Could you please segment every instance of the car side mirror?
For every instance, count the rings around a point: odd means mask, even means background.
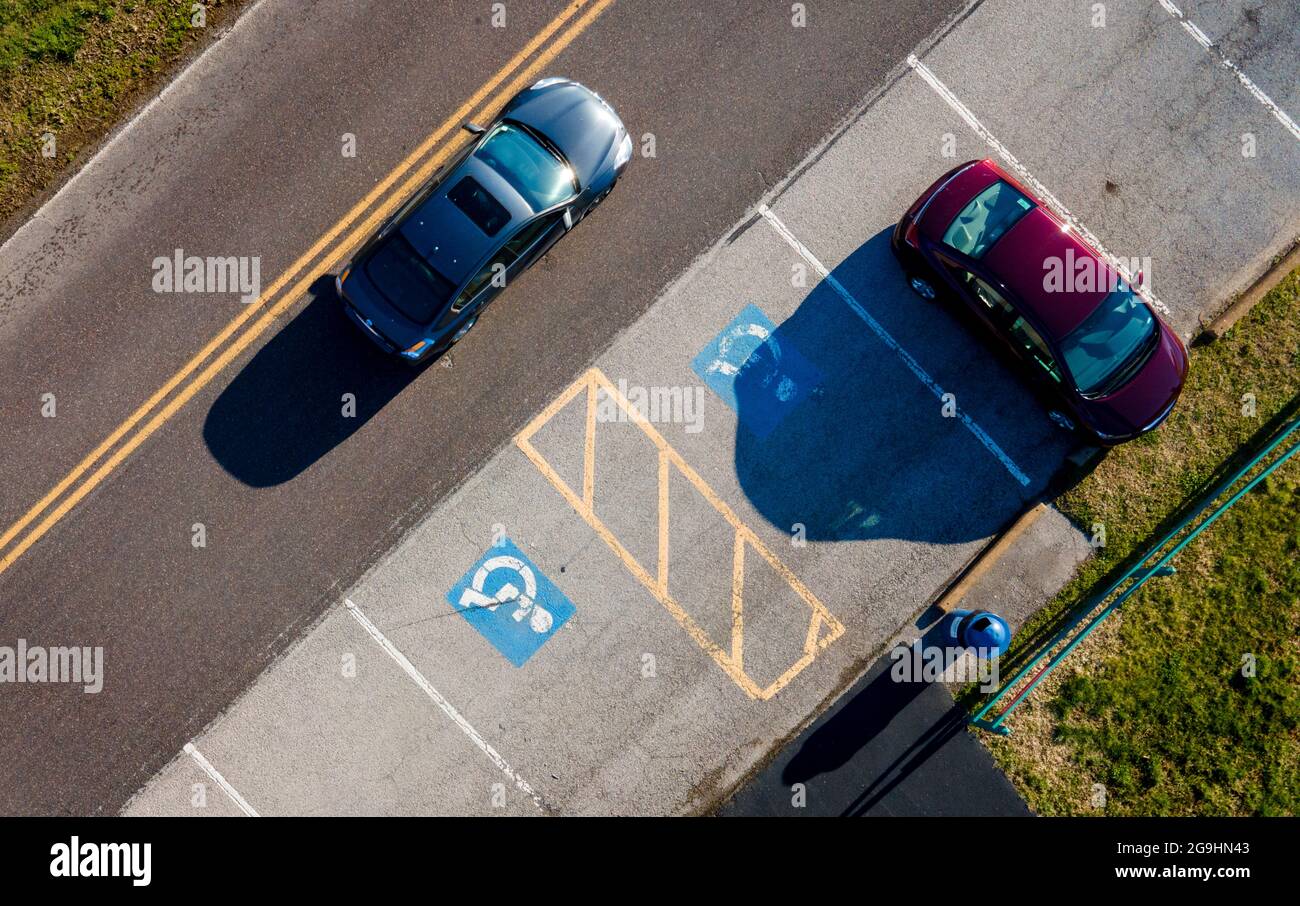
[[[485,132],[485,128],[472,122],[463,123],[463,129],[472,135],[477,136],[481,135]]]
[[[570,208],[566,208],[563,213],[563,221],[566,231],[571,230],[574,224],[571,210]]]

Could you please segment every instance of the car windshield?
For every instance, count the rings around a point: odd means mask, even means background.
[[[1101,305],[1064,339],[1061,345],[1065,362],[1080,391],[1086,394],[1102,388],[1143,347],[1156,328],[1155,318],[1148,307],[1129,286],[1122,283],[1103,300]]]
[[[417,324],[428,324],[447,303],[455,289],[454,285],[428,264],[399,232],[394,234],[377,248],[366,264],[366,273],[374,284],[401,314]]]
[[[563,161],[523,129],[504,122],[494,129],[475,154],[478,159],[489,166],[501,176],[537,211],[552,207],[572,197],[577,191],[574,173]]]
[[[981,258],[1009,229],[1035,206],[1032,202],[1008,183],[1000,180],[981,192],[956,216],[944,235],[943,242],[958,251],[977,259]]]

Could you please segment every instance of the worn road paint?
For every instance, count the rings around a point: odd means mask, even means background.
[[[411,662],[370,620],[351,600],[345,600],[346,610],[432,701],[447,716],[454,722],[478,749],[486,755],[507,778],[522,792],[530,797],[541,811],[546,809],[540,796],[451,704],[424,676]]]
[[[804,401],[823,380],[821,373],[789,342],[777,336],[777,326],[756,306],[750,303],[693,359],[692,368],[709,387],[736,412],[741,423],[759,439],[767,438],[790,411]]]
[[[251,817],[260,817],[258,813],[244,798],[202,754],[191,741],[184,746],[184,752],[194,760],[207,776],[212,779],[245,815]]]
[[[503,538],[488,550],[447,593],[447,601],[515,667],[522,667],[575,613],[574,605],[509,538]]]
[[[538,414],[515,438],[515,443],[651,594],[661,603],[694,640],[746,694],[755,699],[767,701],[785,687],[844,631],[844,626],[806,586],[774,554],[597,368],[591,368]],[[597,515],[594,466],[597,421],[588,418],[584,443],[584,486],[590,479],[592,494],[580,494],[572,489],[531,443],[535,434],[583,391],[588,412],[592,412],[598,394],[606,393],[658,448],[658,567],[653,573],[640,563]],[[732,619],[730,637],[725,648],[714,641],[669,591],[670,559],[670,520],[668,512],[668,482],[674,469],[730,524],[735,534],[732,561]],[[756,552],[790,587],[809,609],[809,620],[802,647],[803,654],[770,684],[763,687],[744,670],[743,577],[747,552]]]
[[[857,300],[825,266],[789,229],[767,205],[761,205],[759,210],[761,215],[783,239],[803,257],[842,300],[863,320],[880,341],[897,354],[907,367],[938,399],[943,400],[946,392],[929,374]],[[987,433],[963,410],[958,407],[955,416],[1007,470],[1020,485],[1027,486],[1031,480]]]
[[[1166,317],[1171,315],[1170,310],[1150,289],[1142,284],[1124,263],[1110,253],[1095,235],[1073,215],[1057,197],[1042,183],[979,121],[965,104],[914,55],[909,55],[907,63],[962,119],[981,138],[996,152],[1023,183],[1030,187],[1037,196],[1043,200],[1054,213],[1071,227],[1142,295]]]
[[[1214,56],[1223,67],[1233,74],[1258,102],[1266,108],[1274,117],[1296,140],[1300,141],[1300,128],[1288,114],[1261,89],[1232,61],[1217,47],[1202,30],[1186,17],[1182,11],[1169,0],[1159,0],[1162,6],[1203,48]]]

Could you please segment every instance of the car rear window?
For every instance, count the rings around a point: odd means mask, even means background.
[[[366,263],[366,273],[378,289],[401,314],[416,324],[429,324],[448,302],[455,289],[454,285],[429,265],[400,233],[395,233],[378,247]]]
[[[510,219],[509,211],[479,183],[470,176],[465,176],[448,193],[448,198],[480,228],[487,236],[495,236]]]
[[[1035,206],[1033,202],[1005,181],[999,180],[981,192],[956,216],[944,235],[943,242],[952,248],[979,260],[1016,223]]]

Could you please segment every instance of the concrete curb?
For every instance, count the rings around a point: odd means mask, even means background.
[[[1085,446],[1076,449],[1068,456],[1066,465],[1053,479],[1043,497],[1028,506],[1008,525],[989,541],[987,545],[969,561],[933,602],[926,613],[937,616],[937,612],[950,613],[957,605],[1002,558],[1012,546],[1046,511],[1052,502],[1063,490],[1062,486],[1080,477],[1104,451],[1094,446]]]
[[[1009,547],[1043,515],[1048,505],[1040,500],[1023,511],[1009,526],[972,560],[956,580],[935,601],[931,608],[951,612],[971,588],[998,562]]]
[[[1219,339],[1253,308],[1260,300],[1296,268],[1300,266],[1300,242],[1293,243],[1289,251],[1284,254],[1233,303],[1207,325],[1194,341],[1194,345],[1200,346],[1209,344]]]

